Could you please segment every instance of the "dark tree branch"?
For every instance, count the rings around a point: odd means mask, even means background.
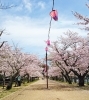
[[[79,76],[79,74],[77,73],[78,72],[72,69],[70,69],[76,76]]]
[[[11,4],[13,5],[8,5],[2,4],[1,0],[0,3],[0,9],[4,9],[2,10],[6,9],[4,10],[9,9],[13,7],[16,7],[16,5]]]
[[[5,42],[6,42],[8,41],[3,41],[1,45],[0,44],[0,49],[2,47]]]

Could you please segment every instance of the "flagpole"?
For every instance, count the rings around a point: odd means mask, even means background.
[[[47,43],[47,46],[50,46],[50,32],[52,21],[52,17],[56,22],[58,19],[57,15],[58,15],[56,10],[54,10],[54,0],[53,1],[52,11],[50,12],[51,18],[49,24],[48,37],[48,39],[46,43]],[[46,59],[45,57],[46,61],[46,67],[45,65],[46,69],[46,74],[47,86],[47,90],[48,88],[48,71],[47,58],[48,54],[47,56],[48,47],[46,47]]]
[[[48,88],[48,69],[47,58],[47,53],[48,49],[47,46],[45,50],[46,52],[46,80],[47,90]]]

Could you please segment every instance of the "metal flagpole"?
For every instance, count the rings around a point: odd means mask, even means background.
[[[46,74],[47,86],[47,90],[48,88],[48,69],[47,58],[47,46],[46,48]]]
[[[47,62],[48,58],[47,59],[48,54],[47,56],[48,47],[46,47],[45,51],[46,49],[46,74],[47,86],[47,90],[48,88],[48,66]],[[47,46],[51,45],[50,44],[50,37],[49,34],[50,36],[50,31],[51,27],[52,17],[51,17],[49,25],[48,35]],[[53,1],[52,12],[54,8],[54,0]]]

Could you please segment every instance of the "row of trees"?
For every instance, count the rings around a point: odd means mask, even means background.
[[[14,80],[15,80],[16,77],[20,75],[23,79],[26,77],[27,77],[27,81],[29,82],[29,80],[33,77],[37,77],[42,76],[41,74],[42,70],[41,65],[41,61],[36,55],[24,53],[18,48],[19,47],[13,46],[13,47],[8,44],[9,43],[4,43],[7,41],[3,41],[2,43],[1,41],[0,48],[0,76],[3,80],[3,87],[4,89],[5,82],[5,78],[8,77],[9,77],[10,81],[8,85],[11,89]],[[11,8],[16,6],[14,5],[3,5],[0,1],[0,9],[7,9]],[[4,32],[4,30],[1,30],[0,33],[0,38]]]
[[[50,47],[49,54],[50,52],[49,58],[50,62],[51,60],[52,66],[56,66],[60,69],[59,74],[61,71],[61,73],[70,84],[71,84],[70,73],[71,75],[73,74],[77,76],[79,80],[79,86],[84,86],[84,79],[87,74],[88,74],[89,70],[89,41],[88,37],[86,38],[84,38],[77,35],[79,34],[75,33],[74,33],[70,31],[68,31],[68,32],[64,34],[67,36],[59,38],[59,40],[54,42]]]
[[[73,32],[69,30],[70,31],[68,31],[63,34],[64,36],[65,37],[61,36],[60,39],[59,37],[57,41],[53,42],[49,48],[49,58],[47,58],[51,61],[51,65],[57,68],[51,68],[51,70],[49,70],[49,74],[50,76],[55,75],[53,76],[63,75],[61,76],[65,77],[66,81],[71,84],[72,82],[70,76],[77,76],[77,77],[79,81],[79,86],[84,86],[84,79],[89,73],[89,38],[88,34],[87,37],[83,37],[79,36],[77,32]],[[89,25],[88,27],[89,22],[89,18],[88,17],[84,17],[84,16],[76,12],[73,12],[73,14],[76,18],[80,20],[81,21],[76,24],[79,25],[83,25],[84,27],[80,29],[83,29],[89,31]],[[87,4],[86,5],[89,9],[89,5]],[[56,72],[53,74],[51,73]]]
[[[72,82],[70,76],[74,76],[76,75],[79,80],[79,86],[84,86],[84,79],[89,73],[89,37],[82,37],[78,35],[78,33],[70,31],[63,33],[65,34],[64,37],[61,37],[56,41],[51,44],[49,48],[49,55],[48,60],[50,60],[51,64],[51,66],[55,66],[50,68],[49,69],[49,76],[57,76],[62,75],[64,78],[65,76],[66,81],[71,84]],[[11,85],[16,76],[20,74],[23,77],[27,76],[29,82],[30,77],[34,77],[41,76],[42,69],[40,68],[41,64],[41,62],[36,55],[29,54],[23,53],[22,53],[20,49],[14,46],[15,47],[12,47],[3,41],[0,45],[0,73],[3,77],[3,79],[4,81],[6,76],[7,76],[11,77],[10,78]],[[80,14],[76,12],[74,13],[73,13],[75,17],[83,21],[83,22],[76,23],[79,25],[84,25],[84,29],[88,31],[89,31],[89,27],[88,26],[89,22],[89,18],[85,17]],[[2,35],[3,31],[0,31],[0,36]],[[87,4],[86,5],[89,9],[89,5]],[[0,8],[0,9],[4,9],[2,8]]]
[[[14,46],[14,47],[11,46],[6,43],[0,48],[0,73],[3,78],[4,83],[3,86],[5,83],[5,77],[9,77],[10,79],[10,83],[8,83],[12,85],[14,80],[15,80],[15,78],[19,75],[23,78],[26,76],[28,80],[29,83],[30,78],[33,77],[37,77],[41,76],[41,72],[42,70],[40,66],[41,66],[41,61],[37,56],[32,54],[22,53],[20,49]]]

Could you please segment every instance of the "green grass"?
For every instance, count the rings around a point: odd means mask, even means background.
[[[10,94],[20,89],[21,88],[16,88],[12,87],[12,89],[8,91],[9,90],[3,89],[2,90],[0,94],[0,98],[6,97],[5,96]]]
[[[3,90],[3,87],[0,86],[0,99],[8,95],[21,89],[26,86],[27,86],[32,83],[37,81],[36,79],[35,81],[27,83],[26,81],[24,85],[22,82],[21,86],[17,87],[14,87],[14,83],[12,89],[8,90],[6,90],[6,86]]]
[[[20,87],[12,87],[12,89],[10,90],[2,89],[4,88],[0,87],[0,98],[6,97],[5,96],[10,94],[16,91],[17,91],[22,88],[22,86]]]

